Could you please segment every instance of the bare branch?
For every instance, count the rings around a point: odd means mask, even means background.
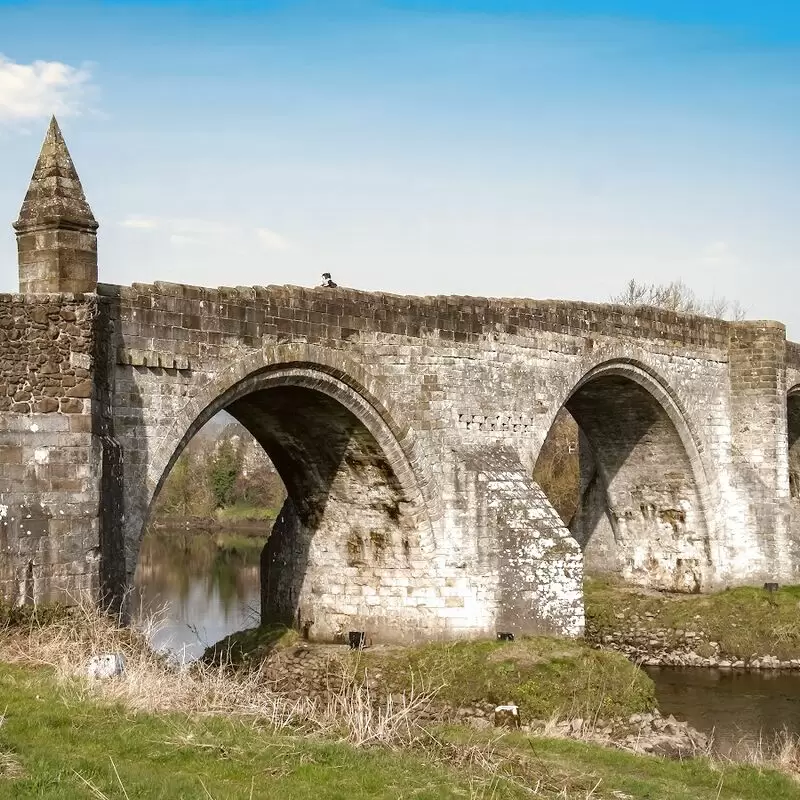
[[[726,297],[713,295],[709,301],[700,300],[693,290],[680,279],[666,284],[641,283],[632,278],[620,293],[611,296],[611,302],[622,305],[654,307],[672,311],[740,321],[746,317],[746,310],[737,302],[731,302]]]

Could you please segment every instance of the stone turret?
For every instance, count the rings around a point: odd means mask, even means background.
[[[98,273],[97,266],[97,223],[86,199],[78,176],[56,119],[51,120],[18,220],[14,223],[18,246],[19,288],[21,293],[52,293],[61,292],[84,293],[96,291]]]

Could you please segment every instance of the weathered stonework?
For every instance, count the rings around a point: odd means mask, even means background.
[[[96,444],[92,432],[93,345],[97,300],[94,296],[56,295],[0,295],[0,504],[0,594],[16,603],[99,592],[99,533],[98,508],[100,501]]]
[[[733,323],[651,309],[555,301],[400,296],[343,289],[278,286],[213,289],[158,283],[127,287],[98,284],[87,295],[8,296],[0,302],[0,475],[2,593],[24,602],[75,590],[119,598],[133,577],[144,527],[160,484],[192,435],[217,412],[225,408],[255,436],[280,472],[290,497],[263,555],[263,615],[291,621],[316,639],[336,639],[350,630],[367,630],[376,641],[549,631],[573,635],[582,630],[582,547],[588,568],[617,573],[636,583],[683,591],[704,591],[732,584],[797,581],[797,477],[800,473],[800,347],[786,342],[783,326],[770,322]],[[583,497],[570,534],[530,475],[553,420],[565,405],[582,429]],[[35,536],[19,523],[28,514],[42,521]],[[26,287],[30,262],[20,260],[21,282]],[[59,280],[70,281],[70,270],[62,265]]]
[[[97,282],[97,248],[96,233],[98,225],[87,202],[80,182],[57,122],[53,117],[50,125],[17,221],[13,224],[17,234],[20,287],[22,293],[65,292],[83,293],[93,292]]]

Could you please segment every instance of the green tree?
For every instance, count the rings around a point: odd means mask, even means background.
[[[241,454],[240,447],[230,438],[224,438],[219,442],[211,461],[209,475],[211,488],[217,508],[223,508],[232,504],[234,500],[234,490],[241,468]]]

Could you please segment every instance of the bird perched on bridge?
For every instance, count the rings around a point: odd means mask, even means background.
[[[322,284],[323,287],[331,288],[335,288],[338,286],[332,279],[330,273],[326,272],[322,274],[323,281]]]

